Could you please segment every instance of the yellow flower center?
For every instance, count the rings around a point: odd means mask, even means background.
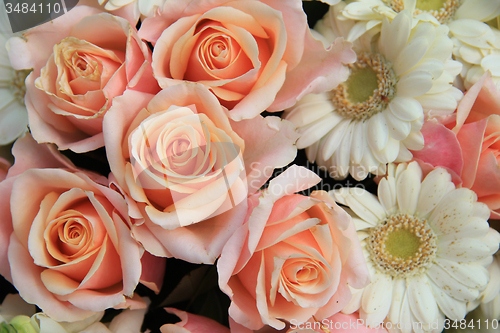
[[[24,99],[26,92],[25,80],[31,71],[32,70],[14,70],[14,74],[12,78],[11,87],[10,87],[16,99],[21,105],[25,105],[24,103]]]
[[[451,19],[459,7],[462,1],[460,0],[417,0],[416,7],[414,14],[428,13],[435,17],[440,23],[446,23],[450,19]],[[404,7],[404,0],[392,0],[389,4],[390,7],[397,12],[403,11]]]
[[[385,273],[393,276],[402,277],[415,274],[423,271],[431,264],[437,249],[436,242],[437,238],[428,225],[426,221],[407,215],[397,214],[390,217],[383,223],[371,230],[369,241],[369,247],[372,259],[378,269]]]
[[[338,113],[347,118],[353,118],[357,120],[364,120],[379,112],[383,111],[394,95],[397,80],[390,63],[385,60],[382,55],[369,53],[360,53],[356,62],[348,65],[351,72],[349,78],[331,91],[332,101]]]

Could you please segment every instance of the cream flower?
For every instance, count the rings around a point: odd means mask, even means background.
[[[6,15],[1,15],[0,18],[0,145],[5,145],[12,142],[28,130],[28,120],[27,111],[24,102],[24,96],[26,91],[24,82],[26,77],[30,71],[22,70],[14,70],[11,66],[5,45],[8,38],[7,31],[9,31],[7,19]]]
[[[476,299],[487,284],[489,275],[484,263],[491,262],[492,254],[498,249],[500,235],[488,225],[489,209],[485,204],[477,202],[477,194],[466,188],[455,188],[449,173],[442,168],[436,168],[423,179],[422,171],[417,162],[388,165],[388,175],[379,182],[378,197],[360,188],[345,188],[330,192],[338,202],[349,207],[348,211],[353,218],[371,272],[372,284],[356,292],[350,303],[343,311],[348,313],[360,308],[360,316],[370,328],[384,321],[390,322],[397,332],[425,331],[442,332],[444,315],[453,320],[461,320],[465,316],[467,303]]]
[[[294,106],[285,112],[285,117],[296,125],[301,136],[297,142],[298,149],[306,148],[308,160],[328,169],[334,179],[344,179],[349,173],[357,180],[363,180],[370,172],[374,174],[385,174],[385,164],[397,161],[409,161],[412,157],[410,150],[420,150],[424,143],[420,130],[424,120],[424,111],[442,115],[454,112],[462,93],[451,85],[461,68],[459,63],[451,60],[452,43],[448,36],[448,29],[443,26],[437,26],[422,21],[412,29],[412,18],[407,11],[397,15],[391,23],[385,18],[380,34],[365,34],[355,41],[354,48],[359,59],[353,64],[349,64],[351,72],[349,78],[332,91],[316,95],[307,95]],[[325,17],[315,26],[324,37],[325,46],[339,36],[346,37],[354,26],[354,22],[337,20],[337,14],[346,4],[341,3],[331,8]]]
[[[159,15],[163,6],[167,0],[98,0],[99,4],[101,5],[105,3],[104,8],[111,12],[119,9],[128,5],[133,6],[134,15],[146,17],[153,17]]]
[[[463,65],[461,76],[465,88],[469,89],[485,72],[489,70],[496,85],[500,88],[500,33],[498,29],[498,17],[500,13],[500,2],[493,0],[357,0],[347,5],[341,15],[345,18],[358,21],[355,28],[348,39],[353,40],[366,31],[378,26],[384,17],[393,19],[397,13],[405,9],[412,10],[416,19],[432,22],[436,24],[446,24],[450,29],[450,35],[454,45],[453,54],[456,60],[460,61]],[[491,27],[481,22],[488,22]]]
[[[497,252],[493,257],[493,261],[488,268],[490,279],[488,284],[485,290],[483,290],[480,296],[476,301],[470,302],[467,307],[468,312],[479,306],[479,309],[475,311],[478,315],[489,321],[500,319],[500,252]]]
[[[472,19],[482,21],[489,21],[500,14],[500,2],[493,0],[354,0],[343,10],[342,15],[346,18],[354,20],[369,22],[369,26],[373,26],[375,21],[382,21],[382,17],[386,17],[392,19],[400,12],[406,9],[411,10],[415,16],[424,21],[430,21],[443,24],[459,19]]]
[[[463,68],[460,74],[463,80],[464,86],[467,90],[481,78],[486,71],[490,71],[492,80],[500,90],[500,32],[498,29],[480,21],[469,19],[462,19],[454,21],[449,24],[451,37],[454,45],[453,52],[454,57],[463,64]]]

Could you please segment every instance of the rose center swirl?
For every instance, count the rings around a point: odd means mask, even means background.
[[[445,23],[452,18],[460,6],[462,2],[461,0],[417,0],[415,14],[427,13],[435,17],[441,24]],[[387,3],[394,11],[399,12],[404,9],[404,0],[391,0]]]
[[[385,273],[397,277],[403,277],[424,271],[432,262],[435,256],[437,250],[436,237],[426,221],[404,214],[397,214],[390,217],[383,223],[372,229],[369,239],[369,250],[373,261],[376,265],[378,269]]]
[[[344,82],[340,84],[332,92],[332,101],[338,113],[347,118],[353,118],[357,120],[364,120],[385,109],[395,94],[397,80],[390,63],[385,60],[383,56],[377,53],[360,53],[356,62],[348,65],[351,72],[348,79]]]

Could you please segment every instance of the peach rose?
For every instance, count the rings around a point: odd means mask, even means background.
[[[318,183],[321,179],[307,168],[292,166],[270,182],[269,187],[249,198],[249,206],[254,208],[249,210],[245,224],[238,229],[226,244],[218,261],[219,283],[221,290],[230,296],[232,302],[229,310],[229,314],[237,329],[244,333],[243,327],[253,330],[260,329],[264,324],[282,330],[286,326],[280,319],[296,324],[305,322],[314,316],[318,321],[327,318],[340,311],[349,302],[351,295],[348,285],[363,287],[369,282],[369,275],[352,220],[347,213],[335,204],[334,200],[323,191],[315,191],[308,197],[294,193],[308,188]]]
[[[47,24],[41,25],[26,32],[23,37],[12,38],[9,42],[9,54],[14,68],[34,68],[26,81],[27,91],[25,101],[28,110],[30,129],[37,142],[49,142],[56,143],[60,149],[70,149],[76,152],[86,152],[103,146],[102,124],[103,116],[110,106],[114,97],[120,95],[127,89],[134,89],[157,93],[159,88],[153,76],[150,64],[151,55],[147,45],[140,40],[134,27],[125,19],[102,12],[98,9],[84,6],[77,6],[66,14]]]
[[[306,93],[331,90],[348,77],[348,70],[341,64],[355,61],[356,57],[350,48],[350,43],[339,41],[327,51],[320,42],[313,38],[308,28],[306,16],[302,8],[302,0],[264,0],[260,1],[246,0],[235,1],[227,0],[179,0],[165,2],[161,15],[144,20],[139,32],[140,36],[154,44],[153,59],[153,71],[161,87],[165,88],[184,80],[203,83],[215,94],[224,106],[231,109],[231,117],[236,120],[252,118],[265,110],[278,111],[291,106]]]
[[[9,177],[0,184],[0,196],[2,200],[0,207],[1,226],[0,233],[2,240],[11,238],[0,247],[0,272],[12,282],[26,302],[38,305],[48,316],[58,321],[71,321],[82,320],[108,308],[145,307],[143,301],[131,299],[140,280],[146,278],[146,285],[160,287],[164,270],[164,259],[150,257],[131,236],[126,203],[120,194],[104,185],[108,181],[104,177],[79,171],[66,160],[44,145],[37,145],[30,136],[17,141],[14,147],[16,162],[9,172]]]
[[[160,256],[175,257],[193,262],[212,263],[219,255],[223,245],[242,220],[246,211],[247,188],[245,167],[255,162],[261,166],[285,165],[294,159],[296,151],[295,145],[296,134],[291,123],[283,122],[275,117],[268,121],[261,117],[238,125],[242,134],[247,137],[256,134],[261,136],[256,143],[260,150],[252,149],[247,153],[244,139],[234,130],[223,108],[213,94],[201,84],[183,83],[163,90],[155,96],[139,92],[129,91],[117,98],[105,117],[104,128],[107,155],[114,179],[129,200],[129,215],[137,221],[132,228],[135,236],[151,253]],[[258,188],[267,180],[256,166],[257,174],[252,176],[251,186]],[[271,164],[261,158],[274,158]],[[248,135],[249,127],[254,133]]]
[[[456,117],[456,122],[447,125],[450,129],[445,126],[434,121],[427,121],[422,130],[426,144],[422,151],[413,152],[414,157],[433,166],[444,166],[460,177],[461,185],[472,190],[478,195],[478,201],[487,204],[491,211],[491,219],[500,219],[500,92],[488,76],[483,76],[465,95],[458,107]]]
[[[205,317],[189,313],[172,308],[166,308],[167,312],[171,313],[179,317],[181,321],[175,324],[167,324],[163,325],[160,329],[161,333],[230,333],[229,329],[213,320]]]

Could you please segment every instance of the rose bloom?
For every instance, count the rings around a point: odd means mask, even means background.
[[[320,178],[312,172],[302,167],[293,166],[271,181],[267,189],[257,193],[249,198],[249,211],[244,225],[235,232],[226,245],[218,262],[219,284],[222,291],[229,295],[232,301],[228,312],[235,327],[244,331],[243,326],[254,331],[266,325],[282,330],[285,325],[280,319],[296,324],[303,323],[313,317],[320,321],[340,311],[349,301],[351,297],[349,286],[365,286],[369,281],[369,275],[352,220],[346,212],[336,205],[333,199],[324,191],[315,191],[309,197],[293,193],[309,188],[319,182]]]
[[[331,90],[348,77],[348,70],[341,64],[355,61],[356,57],[349,44],[341,39],[326,50],[321,43],[312,37],[307,24],[307,18],[302,8],[302,1],[296,0],[283,1],[267,0],[258,1],[250,0],[231,1],[227,0],[178,0],[165,2],[161,15],[144,20],[139,32],[140,36],[154,44],[153,59],[153,71],[161,87],[165,88],[184,80],[199,82],[207,86],[231,112],[231,117],[236,120],[252,118],[263,111],[279,111],[291,106],[306,93]]]
[[[131,237],[126,202],[120,194],[104,185],[108,181],[104,177],[79,171],[67,160],[55,150],[45,145],[37,145],[31,136],[17,140],[13,150],[16,163],[10,168],[8,178],[0,183],[0,218],[0,273],[13,284],[26,302],[35,304],[55,321],[71,321],[82,320],[108,308],[145,307],[144,302],[132,298],[137,284],[142,280],[158,292],[163,278],[165,264],[164,259],[152,257]]]
[[[140,40],[134,27],[125,19],[105,13],[98,9],[85,6],[77,6],[66,14],[52,21],[29,30],[22,37],[16,37],[9,40],[9,54],[13,67],[17,69],[33,68],[33,72],[26,78],[26,92],[25,103],[28,110],[30,128],[34,138],[39,142],[47,142],[56,143],[61,150],[70,149],[76,152],[86,152],[103,146],[102,124],[103,116],[110,106],[114,97],[120,95],[127,89],[136,89],[155,93],[159,88],[151,73],[151,55],[147,45]]]
[[[129,215],[136,221],[132,229],[135,237],[154,255],[178,258],[197,263],[213,263],[220,254],[222,247],[232,233],[243,220],[246,213],[247,179],[245,169],[252,164],[250,189],[258,189],[267,179],[261,168],[286,165],[294,159],[296,152],[294,144],[297,136],[291,124],[276,117],[269,120],[259,117],[233,125],[215,96],[201,84],[186,82],[163,90],[156,95],[130,91],[115,99],[113,105],[105,117],[104,128],[107,155],[114,180],[129,200]],[[253,140],[248,149],[242,136]],[[234,129],[238,128],[241,137]]]
[[[467,92],[457,108],[456,122],[443,121],[445,125],[432,121],[427,121],[422,130],[426,144],[422,151],[413,152],[414,157],[433,166],[443,166],[448,168],[450,172],[461,185],[474,191],[478,197],[478,201],[487,204],[491,211],[491,219],[500,219],[500,92],[486,74]]]

